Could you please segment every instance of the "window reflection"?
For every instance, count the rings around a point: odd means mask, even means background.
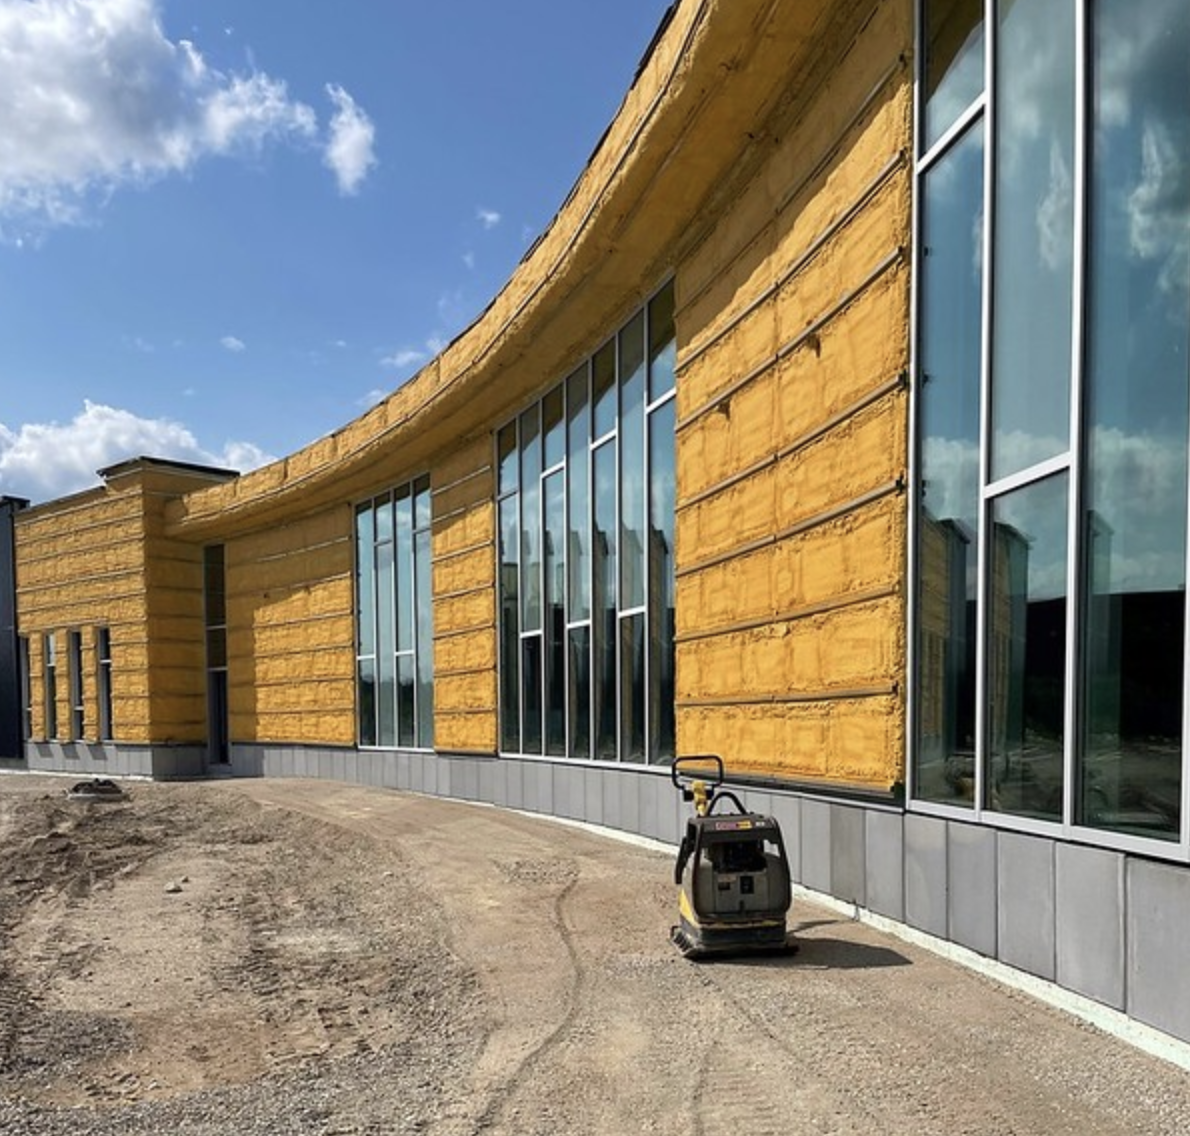
[[[923,799],[970,801],[974,790],[976,648],[975,624],[978,557],[981,307],[983,126],[977,122],[924,179],[922,202],[922,297],[927,318],[920,334],[920,419],[922,480],[919,537],[918,703],[917,792]]]
[[[982,91],[984,84],[984,37],[983,0],[928,0],[925,4],[924,35],[925,67],[925,149],[937,142]]]
[[[1001,0],[996,99],[997,113],[992,388],[992,480],[1017,472],[1069,450],[1069,432],[1074,192],[1074,0]]]
[[[674,753],[674,396],[673,287],[669,283],[636,312],[592,357],[496,433],[500,580],[500,743],[502,751],[627,761],[668,761]]]
[[[1190,171],[1190,104],[1185,91],[1185,64],[1190,55],[1190,7],[1146,0],[1101,3],[1094,25],[1093,62],[1096,131],[1091,156],[1089,319],[1087,362],[1087,449],[1084,520],[1086,609],[1083,639],[1083,754],[1078,785],[1078,819],[1085,825],[1176,838],[1180,827],[1186,557],[1188,380],[1187,349],[1190,343]],[[1182,159],[1170,165],[1165,145],[1176,141]]]
[[[1067,476],[1063,474],[1027,486],[994,501],[991,527],[987,689],[989,769],[986,806],[994,810],[1061,820],[1063,808],[1064,719],[1067,600]]]

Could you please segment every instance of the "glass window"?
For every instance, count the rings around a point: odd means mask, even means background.
[[[100,740],[111,740],[113,735],[112,692],[112,663],[110,630],[104,626],[96,629],[96,670],[98,711],[99,715],[98,734]]]
[[[558,386],[548,393],[541,403],[542,412],[544,444],[544,467],[548,470],[559,464],[565,456],[566,438],[563,409],[564,401],[564,387]]]
[[[58,737],[57,720],[57,660],[55,635],[51,633],[44,636],[43,644],[43,654],[45,717],[45,731],[47,739],[54,739]]]
[[[516,432],[516,422],[514,421],[502,428],[497,434],[497,456],[499,473],[498,480],[498,490],[501,495],[517,490],[518,485],[518,456]]]
[[[649,401],[654,402],[675,388],[676,345],[674,327],[674,286],[672,281],[659,291],[648,306],[649,350]]]
[[[976,668],[976,611],[980,486],[980,380],[981,366],[983,126],[977,122],[923,178],[921,201],[921,291],[923,310],[928,314],[919,337],[919,457],[921,476],[918,523],[917,717],[916,782],[918,797],[931,800],[970,800],[974,791]]]
[[[925,0],[923,32],[924,68],[924,150],[929,149],[962,115],[984,89],[984,27],[983,0]]]
[[[76,630],[68,632],[68,674],[71,715],[71,724],[70,737],[77,740],[83,738],[85,726],[84,691],[82,652],[82,633]]]
[[[501,752],[632,761],[667,761],[674,753],[674,468],[675,438],[673,287],[671,282],[639,310],[590,358],[495,434],[497,461],[510,474],[498,478]]]
[[[616,371],[616,347],[614,338],[596,353],[592,360],[592,399],[594,411],[593,424],[593,437],[599,439],[614,429],[617,410]]]
[[[616,479],[616,445],[614,437],[597,448],[593,456],[594,506],[593,596],[594,702],[596,740],[595,757],[614,761],[617,754],[616,703],[617,614],[616,595],[617,567]]]
[[[501,731],[501,748],[508,752],[520,752],[520,648],[519,557],[520,529],[516,496],[501,500],[499,507],[500,623]]]
[[[539,632],[522,637],[522,694],[523,704],[521,746],[522,752],[529,754],[542,754],[542,637]]]
[[[674,682],[675,586],[674,534],[675,522],[675,401],[670,399],[654,412],[649,421],[649,540],[648,553],[649,681],[650,763],[669,763],[675,755],[675,687]]]
[[[589,453],[590,429],[590,412],[587,397],[587,370],[585,366],[571,375],[567,383],[568,427],[567,457],[568,563],[568,619],[575,622],[590,619],[590,577],[591,569],[590,544]]]
[[[996,99],[997,112],[992,351],[992,481],[1010,475],[1069,450],[1074,192],[1074,0],[1001,0]]]
[[[620,651],[619,666],[620,688],[620,757],[622,761],[641,762],[645,761],[645,639],[644,614],[639,613],[620,617]]]
[[[1067,601],[1067,476],[1062,474],[1029,485],[997,499],[992,506],[987,682],[989,771],[986,806],[997,811],[1061,820],[1063,809],[1064,728]]]
[[[546,728],[545,753],[553,755],[566,754],[565,668],[566,648],[566,616],[565,612],[566,568],[565,561],[566,531],[563,472],[559,470],[545,479],[544,513],[545,535],[544,565],[545,575],[545,706]]]
[[[645,475],[645,381],[644,316],[642,311],[620,333],[620,415],[619,424],[620,462],[620,584],[619,605],[620,609],[635,609],[644,605],[646,508]]]
[[[432,507],[429,478],[424,476],[361,504],[356,509],[357,708],[360,746],[430,747],[433,739],[431,536]]]
[[[541,628],[541,564],[540,543],[541,539],[540,500],[541,443],[538,421],[538,406],[534,407],[522,414],[520,419],[521,459],[521,563],[522,630],[535,631]]]
[[[1190,100],[1186,94],[1190,6],[1158,0],[1005,0],[975,4],[921,0],[927,133],[937,137],[963,112],[974,118],[965,135],[921,155],[917,170],[921,249],[916,337],[915,440],[917,454],[913,796],[1114,834],[1105,844],[1129,848],[1119,837],[1188,842],[1185,795],[1186,611],[1190,452]],[[942,42],[975,44],[981,21],[995,17],[996,34],[989,45],[995,134],[984,148],[980,103],[935,116],[934,101],[967,65]],[[990,257],[981,256],[985,186],[993,203]],[[947,21],[958,16],[967,36],[948,37]],[[973,60],[966,90],[978,91]],[[993,326],[981,329],[981,300]]]
[[[1190,101],[1186,95],[1186,62],[1190,57],[1190,7],[1143,0],[1105,0],[1095,11],[1092,67],[1095,132],[1091,147],[1085,464],[1083,532],[1086,599],[1082,635],[1082,729],[1084,744],[1077,783],[1077,820],[1086,826],[1177,839],[1181,823],[1188,432],[1190,372]]]

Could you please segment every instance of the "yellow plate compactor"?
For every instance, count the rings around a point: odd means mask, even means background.
[[[679,924],[671,928],[671,939],[686,958],[796,949],[787,937],[786,915],[791,903],[790,873],[780,827],[775,818],[747,811],[733,792],[723,789],[724,765],[719,756],[677,757],[671,767],[671,779],[685,801],[695,804],[677,855],[674,876],[679,892]]]

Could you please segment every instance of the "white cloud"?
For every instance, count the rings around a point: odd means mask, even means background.
[[[186,427],[170,420],[142,418],[130,411],[87,401],[80,413],[68,423],[25,423],[13,431],[0,422],[0,492],[44,501],[98,484],[97,470],[141,455],[248,471],[275,459],[250,442],[228,441],[220,452],[206,450]]]
[[[271,141],[310,147],[319,141],[318,117],[310,107],[290,96],[286,83],[252,67],[248,74],[228,74],[210,66],[192,42],[166,38],[161,21],[161,0],[0,0],[0,238],[21,244],[53,225],[84,222],[93,206],[121,186],[143,186],[166,176],[186,172],[205,156],[253,153]],[[326,159],[344,193],[353,192],[372,163],[373,130],[370,120],[339,87],[327,87],[337,107],[326,141]]]
[[[246,349],[246,345],[243,341],[236,337],[231,335],[225,335],[220,340],[220,345],[230,352],[237,353],[242,352]]]
[[[330,134],[324,153],[324,163],[334,172],[340,192],[345,195],[355,194],[370,169],[377,161],[374,154],[375,128],[369,117],[342,87],[328,83],[326,90],[336,109],[330,124]]]
[[[471,251],[467,251],[462,256],[462,260],[465,266],[470,270],[474,270],[475,266],[475,254]]]
[[[407,348],[398,350],[389,355],[383,357],[380,361],[381,366],[397,368],[402,368],[423,361],[427,356],[425,351]]]
[[[491,229],[498,225],[502,218],[500,212],[481,207],[477,208],[476,215],[484,229]]]

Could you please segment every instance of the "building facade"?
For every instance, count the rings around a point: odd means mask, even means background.
[[[1190,781],[1186,755],[1186,584],[1190,383],[1190,11],[1181,0],[680,0],[667,14],[615,119],[556,217],[484,313],[418,375],[360,418],[284,460],[246,475],[136,457],[104,471],[100,488],[47,504],[0,501],[0,728],[6,768],[163,777],[268,774],[337,778],[558,814],[677,842],[683,811],[667,775],[674,754],[719,753],[749,804],[782,820],[798,882],[1052,983],[1190,1043],[1190,986],[1170,980],[1190,933]]]

